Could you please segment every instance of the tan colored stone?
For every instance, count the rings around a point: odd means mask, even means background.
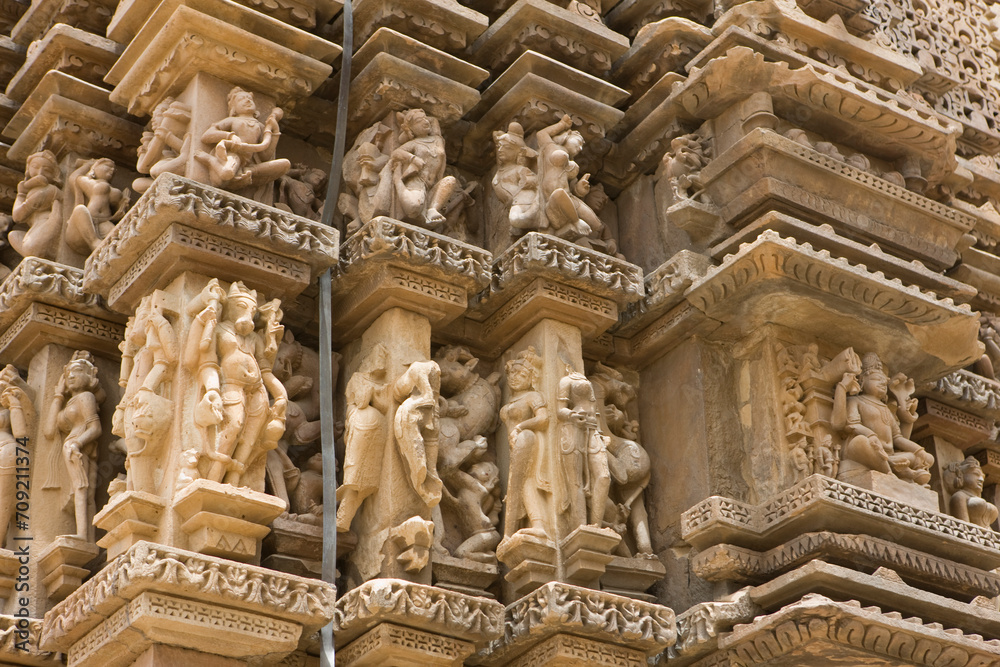
[[[554,4],[540,0],[518,0],[484,31],[471,48],[477,63],[496,71],[504,69],[526,50],[535,50],[588,73],[599,75],[611,69],[612,63],[628,49],[628,40],[597,21],[589,19]],[[564,39],[550,39],[555,34],[565,35]]]
[[[354,21],[355,39],[357,44],[363,43],[380,28],[389,28],[446,52],[458,55],[474,42],[487,27],[487,17],[452,0],[361,0],[355,6]],[[342,17],[334,22],[332,30],[334,34],[340,34]]]
[[[163,288],[182,271],[205,266],[206,258],[212,257],[215,274],[243,281],[252,288],[266,289],[268,294],[280,297],[292,296],[305,288],[313,276],[337,261],[337,233],[317,223],[232,195],[165,173],[142,197],[90,258],[84,281],[89,291],[108,293],[109,305],[123,310],[132,308],[143,295],[156,288]],[[230,231],[225,237],[218,236],[219,216],[231,216]]]
[[[174,0],[156,7],[108,74],[107,80],[116,86],[110,98],[135,113],[150,113],[163,98],[180,95],[199,74],[208,74],[255,92],[266,93],[280,104],[292,99],[308,96],[331,72],[330,64],[341,51],[338,46],[226,0]],[[170,71],[170,76],[164,78],[157,76],[160,70]],[[234,69],[231,63],[239,61],[243,66]],[[248,67],[249,62],[259,63],[259,67]]]
[[[77,28],[61,24],[57,24],[47,31],[28,51],[24,64],[6,87],[6,95],[19,102],[23,102],[49,70],[58,70],[97,86],[103,84],[103,79],[122,52],[121,46],[112,41]]]
[[[39,39],[54,25],[59,23],[74,26],[94,34],[103,35],[114,10],[114,4],[103,0],[79,2],[66,2],[59,0],[52,0],[32,3],[9,32],[15,42],[26,46]]]
[[[59,537],[40,553],[38,563],[42,571],[41,580],[45,587],[49,598],[60,601],[76,590],[91,573],[85,566],[98,556],[99,550],[96,545],[76,536],[67,535]]]

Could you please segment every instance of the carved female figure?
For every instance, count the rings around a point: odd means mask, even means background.
[[[511,121],[506,132],[494,132],[493,136],[496,147],[497,163],[497,171],[492,181],[493,188],[498,198],[508,209],[508,219],[514,235],[540,228],[538,178],[529,166],[529,161],[536,157],[537,153],[526,145],[522,125]]]
[[[201,137],[202,143],[214,145],[212,152],[196,151],[195,158],[209,168],[210,181],[213,186],[237,190],[272,183],[290,170],[291,164],[288,159],[274,159],[274,154],[280,134],[278,123],[284,113],[276,106],[262,124],[260,120],[253,94],[235,86],[226,97],[230,116],[213,124]]]
[[[62,447],[63,458],[70,477],[74,500],[77,538],[94,542],[94,527],[92,522],[96,511],[94,495],[97,473],[96,461],[97,453],[97,441],[102,433],[98,406],[106,398],[97,376],[98,370],[90,353],[86,351],[77,351],[66,366],[56,386],[44,432],[47,438],[54,438],[58,432],[63,438]]]
[[[547,535],[546,506],[553,494],[552,474],[547,453],[543,451],[545,442],[545,432],[549,424],[549,417],[545,399],[538,390],[542,361],[533,348],[529,348],[507,363],[505,368],[511,399],[500,409],[500,417],[507,429],[510,453],[510,459],[504,535],[510,537],[520,530],[540,538],[555,537]],[[520,528],[524,518],[529,522],[527,528]]]
[[[586,507],[586,513],[581,522],[600,527],[603,521],[611,481],[608,462],[606,437],[599,432],[597,401],[593,385],[583,374],[568,368],[568,373],[560,381],[558,387],[558,417],[560,424],[560,465],[565,486],[565,493],[559,510],[574,512]]]
[[[26,225],[29,229],[11,231],[7,240],[12,248],[22,256],[35,256],[47,259],[55,259],[62,231],[62,210],[60,198],[60,169],[55,156],[51,151],[45,150],[29,156],[26,162],[26,178],[18,184],[16,198],[12,208],[12,217],[14,222]]]
[[[11,522],[14,517],[17,497],[17,482],[16,473],[19,443],[22,447],[28,447],[25,439],[18,443],[17,439],[29,437],[31,423],[34,418],[34,410],[32,402],[26,391],[26,386],[13,366],[7,365],[0,373],[0,546],[6,546],[6,535]]]
[[[115,222],[123,216],[128,204],[128,196],[119,189],[112,186],[110,182],[115,172],[114,162],[106,157],[95,160],[81,161],[79,166],[69,177],[68,184],[73,197],[74,207],[67,221],[65,240],[68,246],[80,254],[89,255],[100,242],[105,237],[114,229]]]
[[[337,490],[338,507],[337,514],[337,532],[348,532],[357,511],[365,499],[377,490],[379,484],[385,447],[389,432],[389,399],[385,377],[387,372],[387,351],[380,345],[376,345],[363,361],[360,369],[351,376],[346,388],[347,409],[345,431],[345,454],[343,483]]]
[[[978,461],[971,456],[960,462],[952,463],[945,467],[943,478],[951,496],[949,503],[949,513],[956,518],[988,528],[998,519],[998,507],[982,498],[985,476]]]
[[[442,483],[438,475],[437,467],[440,427],[440,416],[439,407],[441,374],[439,366],[433,361],[418,361],[411,364],[405,373],[394,384],[394,399],[400,402],[394,417],[394,435],[401,459],[409,475],[412,488],[429,509],[436,507],[441,499]]]
[[[400,138],[403,143],[393,150],[381,176],[380,189],[391,182],[400,218],[405,221],[413,221],[431,228],[438,227],[446,222],[444,210],[454,193],[460,189],[459,181],[453,176],[445,176],[446,161],[445,144],[436,120],[432,119],[421,109],[413,109],[396,114],[401,129]]]

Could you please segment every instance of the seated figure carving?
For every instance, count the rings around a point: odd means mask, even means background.
[[[846,373],[835,388],[832,426],[845,436],[838,478],[843,479],[860,470],[871,470],[895,476],[922,485],[927,485],[931,477],[929,469],[935,459],[908,436],[916,417],[916,399],[912,398],[913,382],[900,373],[893,377],[891,383],[880,359],[874,352],[865,355],[860,364],[861,374]]]

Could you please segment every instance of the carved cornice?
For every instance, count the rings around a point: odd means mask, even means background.
[[[377,264],[390,263],[403,266],[444,278],[465,288],[470,295],[489,284],[493,257],[489,252],[446,236],[383,216],[374,218],[345,240],[341,250],[338,272],[350,281],[352,275]]]
[[[103,569],[45,615],[41,645],[52,650],[67,650],[92,630],[128,603],[146,593],[176,595],[204,603],[231,607],[302,625],[308,634],[333,619],[335,598],[333,586],[317,580],[293,576],[263,568],[145,542],[138,542],[125,553],[107,564]]]
[[[1000,533],[940,513],[922,509],[816,473],[761,505],[752,505],[720,496],[711,496],[680,515],[682,538],[700,550],[728,542],[737,542],[754,548],[765,549],[820,526],[839,532],[851,533],[875,531],[881,534],[891,530],[896,544],[924,551],[941,551],[946,543],[951,560],[978,568],[991,569],[1000,566]]]
[[[625,261],[546,234],[528,232],[497,257],[491,291],[496,293],[501,291],[511,293],[521,286],[541,277],[578,288],[589,294],[612,300],[621,307],[641,299],[644,295],[643,275],[641,268]]]
[[[965,370],[959,370],[942,377],[928,389],[928,395],[952,407],[991,419],[1000,419],[1000,382],[995,381]]]
[[[0,330],[4,330],[23,313],[30,303],[37,302],[112,319],[120,317],[104,308],[101,298],[95,294],[85,292],[83,288],[83,270],[35,257],[25,257],[0,285]]]
[[[359,4],[354,17],[356,43],[363,44],[379,27],[386,27],[415,38],[429,45],[450,53],[461,53],[487,28],[489,21],[486,16],[460,4],[454,0],[369,0]],[[334,22],[333,31],[336,35],[340,29],[342,18]]]
[[[704,255],[687,250],[681,250],[645,277],[645,298],[630,305],[621,317],[622,325],[615,330],[616,334],[623,335],[632,333],[681,302],[687,289],[706,274],[712,264],[712,260]]]
[[[1000,656],[1000,647],[978,635],[968,635],[955,628],[944,629],[940,623],[927,623],[916,617],[900,618],[898,614],[887,614],[877,607],[863,607],[856,601],[836,602],[821,595],[811,594],[775,613],[760,617],[751,623],[734,627],[732,632],[720,638],[718,648],[726,653],[730,667],[755,667],[782,660],[789,664],[809,664],[810,656],[825,655],[864,660],[873,655],[886,659],[888,663],[938,667],[946,664],[955,667],[969,667],[994,664]]]
[[[908,548],[880,538],[868,535],[840,534],[823,531],[804,534],[767,551],[761,552],[730,544],[715,545],[697,554],[692,560],[692,571],[698,576],[709,581],[758,582],[790,570],[811,560],[819,558],[829,562],[869,568],[886,567],[909,579],[918,581],[937,591],[954,595],[959,593],[971,598],[980,595],[995,597],[1000,594],[1000,574],[960,564],[949,559]]]
[[[63,664],[57,654],[51,651],[42,650],[39,646],[39,641],[42,631],[43,620],[34,618],[24,619],[9,615],[0,615],[0,654],[7,656],[23,656],[30,660],[32,665],[37,664],[41,665],[50,663],[54,666]],[[27,629],[28,635],[26,639],[17,635],[19,619],[22,623],[27,620]]]
[[[674,643],[676,636],[675,616],[671,608],[604,592],[551,581],[508,606],[506,610],[503,637],[492,642],[489,647],[480,652],[479,658],[487,658],[491,664],[506,664],[505,656],[512,657],[556,634],[574,635],[612,644],[624,645],[652,656]]]
[[[169,225],[177,223],[199,230],[225,236],[230,240],[309,264],[314,275],[336,264],[338,256],[338,231],[321,224],[185,178],[166,173],[160,175],[123,219],[88,259],[84,272],[84,284],[87,291],[107,294],[114,284],[126,274],[134,263]]]
[[[657,150],[649,150],[649,143],[678,122],[697,125],[702,121],[714,118],[733,105],[755,93],[764,92],[771,96],[776,114],[781,117],[804,118],[801,124],[804,129],[815,127],[823,134],[850,137],[853,148],[864,153],[896,158],[904,155],[923,160],[934,168],[923,176],[935,183],[954,169],[956,144],[960,128],[956,123],[943,119],[929,109],[838,71],[805,65],[794,68],[785,62],[770,62],[749,48],[737,46],[701,67],[693,69],[685,81],[674,87],[665,100],[617,144],[607,159],[610,174],[615,185],[621,187],[637,175],[651,171],[662,156],[669,140],[660,140]]]
[[[348,643],[381,623],[392,623],[416,627],[422,630],[462,641],[471,642],[480,646],[501,636],[504,606],[493,600],[463,594],[448,590],[395,579],[373,579],[347,592],[337,601],[334,619],[334,630],[339,642]]]

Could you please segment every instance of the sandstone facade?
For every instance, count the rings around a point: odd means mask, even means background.
[[[349,23],[338,0],[0,0],[0,230],[0,664],[33,666],[320,665],[324,634],[333,633],[338,665],[626,666],[1000,666],[1000,86],[1000,16],[988,0],[355,0]],[[345,107],[338,102],[339,79],[350,63]],[[344,24],[353,25],[353,53],[344,53]]]

